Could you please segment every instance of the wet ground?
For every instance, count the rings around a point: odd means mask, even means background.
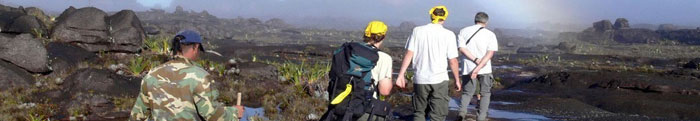
[[[567,54],[538,53],[520,54],[506,52],[497,54],[493,59],[494,73],[500,85],[493,89],[491,108],[489,115],[489,120],[517,120],[521,121],[540,120],[684,120],[700,120],[700,95],[700,82],[697,70],[685,70],[680,67],[687,58],[679,58],[665,59],[629,56]],[[217,50],[225,56],[234,56],[244,58],[255,58],[263,60],[282,61],[296,61],[303,60],[322,61],[330,59],[330,53],[339,45],[335,44],[281,45],[265,45],[234,41],[224,45]],[[412,110],[410,104],[410,94],[412,89],[411,85],[406,89],[395,89],[389,99],[395,106],[395,114],[399,120],[410,120]],[[396,73],[404,51],[400,46],[382,48],[382,50],[393,56]],[[451,92],[453,98],[450,102],[450,113],[447,119],[453,121],[458,111],[458,97],[455,92]],[[261,115],[262,108],[251,108],[245,116],[256,115]],[[469,108],[472,118],[475,111],[473,103]]]

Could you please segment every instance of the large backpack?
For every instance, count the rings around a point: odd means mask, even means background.
[[[368,105],[374,89],[370,71],[375,67],[378,58],[377,49],[365,43],[355,42],[347,42],[334,52],[331,68],[329,74],[329,84],[327,90],[330,95],[329,99],[330,101],[328,110],[321,119],[324,120],[333,121],[342,120],[344,121],[358,118],[366,112],[366,105]]]

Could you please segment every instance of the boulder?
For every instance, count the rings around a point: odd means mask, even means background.
[[[3,31],[8,27],[5,27],[12,23],[12,21],[18,17],[24,15],[26,15],[22,9],[1,5],[0,6],[0,29],[1,27]]]
[[[160,30],[158,28],[151,26],[147,26],[143,28],[144,30],[147,35],[155,35],[160,34]]]
[[[623,43],[651,43],[658,42],[661,38],[659,34],[651,30],[645,29],[624,29],[622,30],[618,30],[614,32],[614,34],[613,39],[618,42]]]
[[[140,78],[128,77],[116,74],[115,73],[105,69],[96,69],[88,68],[78,70],[74,73],[66,78],[63,85],[62,85],[65,92],[88,92],[98,94],[108,95],[112,96],[135,95],[138,93],[140,85]]]
[[[697,58],[693,59],[687,63],[683,65],[683,68],[692,69],[700,69],[700,58]]]
[[[0,91],[8,89],[15,87],[24,87],[29,86],[34,83],[33,77],[27,72],[19,67],[16,66],[9,63],[3,62],[5,61],[0,61],[0,76],[1,74],[0,78]]]
[[[628,20],[624,18],[619,18],[615,20],[614,29],[618,30],[621,29],[625,29],[630,28],[630,26]]]
[[[23,15],[13,20],[11,24],[7,26],[6,30],[2,31],[13,33],[27,33],[38,34],[42,34],[42,37],[46,32],[46,30],[42,22],[37,19],[37,17],[30,15]]]
[[[571,53],[575,51],[577,46],[575,44],[568,42],[560,42],[556,48],[562,51],[569,53]]]
[[[22,34],[14,37],[0,36],[0,59],[7,61],[27,70],[31,72],[46,72],[50,71],[48,64],[49,63],[46,49],[43,45],[40,40],[33,38],[32,35],[26,34]]]
[[[64,11],[59,18],[53,30],[51,37],[56,41],[63,42],[67,42],[87,44],[110,43],[108,35],[108,26],[106,22],[107,14],[103,11],[99,9],[92,7],[88,7],[75,10],[74,12]],[[82,47],[92,51],[100,51],[98,49],[87,47]]]
[[[594,30],[597,32],[604,32],[609,30],[613,30],[613,26],[611,22],[608,20],[603,20],[593,23]]]
[[[27,7],[29,8],[25,8],[24,10],[27,15],[35,16],[42,24],[42,26],[46,27],[51,25],[52,21],[50,16],[46,15],[40,8],[34,7]]]
[[[127,10],[121,11],[110,17],[102,10],[92,7],[80,8],[82,9],[73,10],[70,8],[63,12],[57,21],[56,26],[53,28],[51,36],[55,41],[62,42],[72,43],[91,52],[98,52],[102,51],[109,52],[138,52],[140,48],[145,35],[139,19],[135,15],[133,11]]]
[[[135,51],[141,48],[142,42],[146,37],[145,33],[142,26],[141,27],[141,22],[134,12],[130,10],[123,10],[109,17],[110,30],[110,34],[112,39],[113,44],[117,44],[118,45],[123,46],[123,50],[131,51]]]

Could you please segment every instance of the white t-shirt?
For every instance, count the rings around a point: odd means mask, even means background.
[[[489,30],[485,28],[476,33],[468,44],[466,44],[467,40],[482,26],[479,25],[475,25],[467,27],[460,30],[458,37],[458,42],[459,48],[467,48],[471,54],[477,58],[481,58],[486,55],[487,51],[498,51],[498,46],[497,39],[495,34]],[[464,56],[462,64],[463,66],[462,70],[463,70],[462,74],[465,75],[471,74],[471,73],[477,66],[475,63]],[[487,74],[492,73],[491,60],[489,60],[485,66],[477,74]]]
[[[416,84],[437,84],[449,80],[447,68],[448,68],[448,59],[455,58],[459,56],[457,48],[455,33],[445,28],[440,24],[426,24],[428,25],[419,26],[413,29],[413,32],[407,41],[405,48],[410,51],[414,52],[414,55],[412,59],[412,68],[415,69],[415,74],[414,79]]]
[[[379,83],[380,80],[387,79],[391,79],[392,77],[392,60],[391,56],[383,52],[379,51],[378,54],[379,55],[378,60],[375,67],[371,70],[372,78],[373,79],[375,80],[374,83],[375,88]],[[376,90],[373,95],[373,97],[377,98]]]

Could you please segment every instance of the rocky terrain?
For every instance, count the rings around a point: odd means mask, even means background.
[[[325,110],[328,98],[325,90],[331,53],[338,45],[348,41],[359,40],[362,34],[361,29],[354,31],[295,27],[279,19],[262,20],[255,18],[218,18],[205,12],[188,11],[180,6],[172,13],[156,9],[145,11],[126,10],[110,12],[91,7],[81,8],[67,8],[58,16],[48,16],[40,8],[0,6],[0,76],[0,101],[0,120],[123,120],[127,118],[137,93],[141,78],[148,69],[169,60],[168,39],[181,29],[193,29],[201,32],[206,40],[205,47],[220,54],[205,53],[197,63],[210,72],[220,93],[219,101],[232,106],[237,92],[243,92],[243,105],[247,107],[246,120],[317,120]],[[620,18],[614,21],[604,20],[593,23],[591,27],[580,32],[531,31],[512,29],[493,29],[499,38],[501,49],[494,58],[495,74],[498,85],[494,90],[491,120],[700,120],[699,106],[700,96],[700,50],[700,29],[678,29],[671,25],[660,25],[656,31],[646,28],[632,28],[628,19]],[[390,54],[394,60],[394,65],[399,65],[404,52],[403,45],[415,23],[405,22],[396,27],[391,26],[383,51]],[[399,120],[410,120],[412,110],[410,103],[412,88],[409,83],[407,89],[393,89],[394,93],[386,98],[395,106],[394,113]],[[447,119],[454,119],[456,112],[453,108]],[[458,98],[457,92],[450,92],[454,100]],[[451,108],[458,105],[452,100]]]

